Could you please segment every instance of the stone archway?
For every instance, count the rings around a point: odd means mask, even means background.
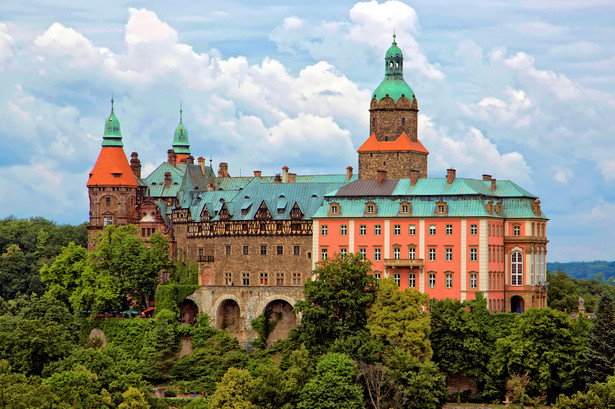
[[[511,312],[522,313],[525,311],[524,300],[521,296],[516,295],[516,296],[511,297],[511,302],[510,300],[511,306]]]
[[[181,322],[193,325],[196,321],[198,314],[198,308],[196,304],[193,300],[187,299],[181,303],[179,307],[180,311]]]
[[[263,314],[270,314],[270,320],[277,322],[273,330],[269,335],[266,342],[268,346],[269,346],[281,339],[286,339],[291,329],[295,328],[297,324],[297,317],[292,306],[287,300],[275,299],[267,304],[263,311]]]
[[[219,305],[216,312],[216,325],[217,329],[222,330],[226,329],[230,332],[235,334],[239,333],[241,329],[240,312],[239,304],[234,299],[224,299]]]

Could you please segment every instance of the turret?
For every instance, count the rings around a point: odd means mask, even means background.
[[[174,134],[173,149],[177,156],[176,159],[177,163],[181,163],[182,159],[186,159],[191,154],[189,141],[188,136],[188,132],[185,127],[183,123],[183,110],[180,104],[180,121],[176,129]]]

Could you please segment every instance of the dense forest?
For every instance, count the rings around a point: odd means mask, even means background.
[[[0,278],[0,408],[244,408],[248,409],[403,408],[438,409],[447,401],[497,403],[507,400],[517,405],[536,406],[552,403],[563,409],[606,408],[615,405],[615,312],[613,287],[596,281],[577,280],[560,271],[549,276],[549,301],[555,308],[528,310],[525,314],[488,313],[486,300],[480,295],[472,301],[435,300],[415,290],[400,291],[392,279],[374,280],[368,263],[353,255],[331,258],[318,264],[313,280],[304,284],[304,299],[294,306],[303,318],[288,338],[268,347],[264,341],[276,325],[276,316],[258,316],[251,324],[260,336],[252,345],[242,347],[228,332],[211,328],[208,317],[200,314],[195,325],[179,325],[179,305],[197,288],[195,268],[168,259],[168,244],[162,235],[154,235],[149,247],[143,243],[132,226],[106,228],[94,253],[85,251],[85,227],[58,226],[42,219],[20,220],[8,219],[2,222]],[[155,298],[156,317],[95,319],[100,314],[147,306]],[[596,318],[570,317],[578,305],[578,295],[586,299],[585,307]],[[169,282],[159,283],[160,270],[169,272]]]
[[[615,284],[615,261],[610,262],[606,261],[594,261],[590,262],[568,262],[564,263],[558,262],[547,262],[547,269],[550,271],[563,271],[570,277],[578,279],[595,280],[601,283]]]

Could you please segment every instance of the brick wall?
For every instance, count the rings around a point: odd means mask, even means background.
[[[394,179],[410,178],[410,170],[419,170],[419,177],[423,178],[427,178],[427,159],[428,155],[425,153],[409,151],[402,151],[398,152],[359,152],[359,179],[376,179],[378,170],[387,170],[387,178]]]

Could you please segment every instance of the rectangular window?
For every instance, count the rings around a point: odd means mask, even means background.
[[[111,216],[107,216],[109,217],[104,217],[104,226],[113,225],[113,217]]]
[[[409,259],[413,260],[414,258],[415,260],[416,254],[415,248],[409,248]]]
[[[453,228],[452,224],[447,224],[446,227],[446,235],[452,235]]]
[[[414,273],[410,273],[412,274],[409,274],[409,285],[407,285],[411,288],[416,288],[416,278]]]
[[[293,249],[294,255],[300,255],[300,246],[296,245],[292,247],[294,248]]]
[[[340,228],[340,235],[342,236],[346,236],[347,234],[347,225],[341,225]]]
[[[397,273],[395,274],[394,275],[394,279],[396,283],[398,286],[399,288],[400,284],[400,275],[401,274]]]
[[[225,248],[225,254],[227,255],[231,255],[231,245],[226,245]]]
[[[429,224],[429,234],[431,235],[435,235],[436,233],[436,226],[435,224],[431,224],[430,226]]]
[[[365,236],[366,234],[366,225],[360,225],[359,228],[359,233],[361,236]]]
[[[341,255],[343,259],[344,258],[347,256],[347,249],[345,248],[340,248],[340,255]]]
[[[381,259],[381,249],[379,248],[374,248],[374,261],[380,261]]]
[[[367,208],[367,213],[371,214],[372,213],[374,212],[374,206],[372,205],[368,205]]]
[[[402,213],[408,213],[408,205],[402,205]]]
[[[277,245],[276,247],[276,251],[277,255],[283,255],[283,245]]]
[[[400,249],[398,248],[394,248],[394,259],[400,259]]]
[[[268,285],[268,273],[266,272],[261,272],[260,275],[260,285]]]
[[[359,251],[360,257],[361,255],[361,260],[365,260],[366,258],[366,249],[364,248],[360,248]]]
[[[199,257],[203,257],[204,255],[204,249],[202,248],[198,248],[198,255]]]
[[[242,273],[242,284],[245,286],[249,286],[250,284],[250,278],[249,273]]]
[[[111,199],[112,198],[108,197],[106,199],[106,206],[111,206]]]
[[[380,280],[381,278],[381,274],[379,273],[375,273],[374,276],[376,280]]]
[[[142,237],[145,237],[146,235],[146,229],[144,228],[142,228]]]
[[[470,227],[470,234],[472,235],[476,235],[477,233],[477,225],[475,224],[471,224]]]
[[[232,274],[230,272],[226,272],[224,275],[225,279],[225,285],[230,286],[232,285]]]
[[[321,260],[326,260],[328,255],[328,249],[326,248],[322,248],[321,251]]]
[[[374,228],[374,234],[377,236],[381,235],[381,225],[375,225]]]
[[[475,274],[470,274],[470,288],[474,289],[477,288],[477,275]]]
[[[400,225],[396,224],[395,226],[394,224],[394,235],[400,235],[400,231],[401,231]]]
[[[446,288],[452,288],[453,278],[452,274],[446,274],[445,279]]]
[[[431,261],[435,261],[436,259],[436,249],[434,248],[429,248],[429,260]]]
[[[248,255],[249,253],[249,246],[245,245],[243,247],[242,254],[244,255]]]
[[[301,286],[301,273],[293,273],[292,276],[292,285],[295,286]]]
[[[267,253],[267,245],[260,245],[260,254],[262,255],[266,255]]]
[[[276,273],[276,286],[284,286],[284,274],[283,272],[280,272]]]
[[[446,248],[445,251],[445,256],[446,261],[452,261],[453,249],[451,248]]]
[[[477,249],[475,248],[471,248],[470,251],[470,261],[477,261]]]
[[[435,274],[429,274],[428,277],[428,282],[429,288],[435,288],[436,284],[436,278]]]
[[[515,236],[519,236],[520,234],[520,226],[513,226],[513,235]]]
[[[328,230],[328,226],[326,225],[322,225],[321,228],[321,235],[323,236],[327,236]]]
[[[415,235],[416,233],[416,225],[413,224],[409,226],[409,235]]]

